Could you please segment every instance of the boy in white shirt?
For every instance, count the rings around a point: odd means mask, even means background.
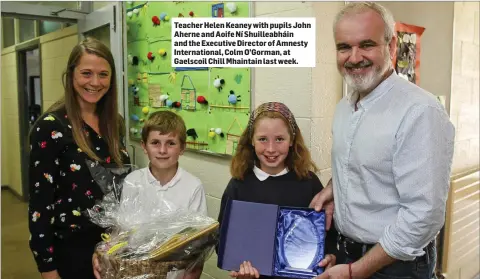
[[[179,166],[178,160],[180,155],[184,153],[186,145],[186,127],[182,118],[174,112],[168,111],[159,111],[152,114],[146,121],[142,130],[142,147],[149,160],[149,166],[135,171],[129,174],[125,179],[126,181],[144,186],[149,186],[155,188],[160,197],[179,208],[201,213],[206,216],[207,212],[206,200],[203,186],[201,181],[195,176],[191,174]],[[122,195],[129,195],[128,190],[126,188]]]
[[[179,156],[184,153],[186,145],[186,127],[182,118],[174,112],[166,111],[159,111],[150,115],[142,130],[142,147],[149,160],[149,166],[130,173],[125,179],[131,185],[142,185],[141,196],[139,196],[138,189],[124,185],[122,192],[122,201],[134,199],[145,207],[159,205],[163,200],[177,208],[200,213],[207,216],[207,209],[204,189],[201,180],[180,167],[178,162]],[[188,272],[181,270],[169,272],[167,279],[199,279],[203,269],[203,263]],[[100,267],[94,255],[94,271],[96,278],[100,278]]]

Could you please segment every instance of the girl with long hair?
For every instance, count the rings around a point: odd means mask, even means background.
[[[232,178],[226,188],[222,197],[218,222],[222,222],[225,209],[228,199],[294,207],[308,207],[313,197],[324,188],[315,173],[318,169],[313,161],[294,116],[285,104],[277,102],[269,102],[261,105],[250,115],[249,124],[242,134],[230,167]],[[231,277],[244,278],[271,278],[266,276],[260,276],[254,265],[245,259],[238,270],[230,273]],[[336,237],[331,229],[327,235],[326,251],[332,253],[336,246]],[[321,265],[329,267],[335,263],[335,256],[327,255]]]

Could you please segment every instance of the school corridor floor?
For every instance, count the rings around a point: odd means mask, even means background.
[[[1,194],[1,279],[41,279],[40,273],[37,271],[35,262],[29,248],[28,241],[29,238],[28,223],[27,203],[22,201],[14,195],[8,190],[2,187]]]

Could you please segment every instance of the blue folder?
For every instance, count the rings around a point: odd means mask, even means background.
[[[323,210],[319,212],[309,208],[284,207],[270,204],[264,204],[232,200],[228,200],[221,224],[217,266],[222,269],[238,271],[241,263],[249,260],[261,275],[308,279],[317,276],[323,272],[323,268],[319,268],[318,264],[324,257],[325,238],[326,234],[325,225],[325,214]]]

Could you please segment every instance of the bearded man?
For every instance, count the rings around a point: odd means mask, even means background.
[[[336,228],[339,233],[338,244],[340,261],[317,278],[433,278],[436,259],[435,237],[444,224],[446,203],[453,152],[455,130],[445,110],[433,95],[396,74],[391,61],[396,49],[397,38],[394,33],[394,19],[390,12],[376,3],[353,2],[343,8],[334,22],[334,36],[337,52],[337,67],[349,87],[349,94],[339,102],[336,108],[332,128],[332,178],[325,189],[312,200],[311,206],[319,210],[324,208],[330,218],[333,212]]]

